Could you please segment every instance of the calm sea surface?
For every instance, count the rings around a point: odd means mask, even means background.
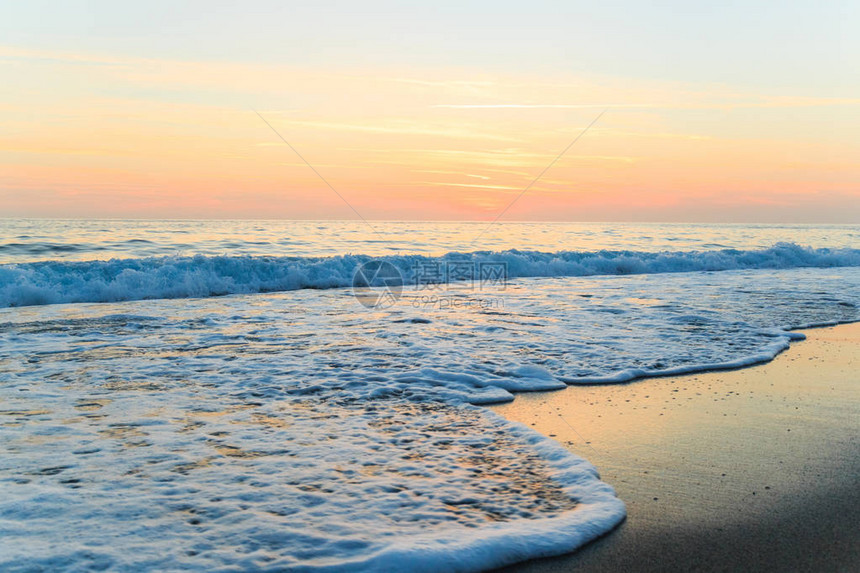
[[[75,220],[0,219],[0,263],[52,260],[78,261],[100,259],[182,255],[211,255],[323,256],[358,254],[376,256],[398,254],[442,255],[449,252],[500,251],[514,249],[550,252],[611,250],[672,251],[765,248],[783,242],[815,247],[857,247],[860,243],[860,226],[832,225],[723,225],[689,224],[575,223],[498,223],[491,225],[483,222],[283,221]]]

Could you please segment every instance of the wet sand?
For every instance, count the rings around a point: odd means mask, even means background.
[[[748,369],[644,380],[624,385],[573,387],[550,393],[520,394],[513,403],[492,407],[497,412],[550,436],[593,463],[627,506],[629,516],[616,530],[572,554],[529,562],[503,569],[510,572],[615,571],[860,571],[860,323],[804,331],[809,339],[795,343],[772,362]]]

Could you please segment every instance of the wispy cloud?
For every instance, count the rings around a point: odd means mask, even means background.
[[[503,186],[495,185],[473,184],[455,183],[422,181],[418,184],[438,186],[457,187],[487,189],[510,190],[521,190],[521,187]]]
[[[430,108],[453,109],[592,109],[596,108],[637,109],[662,109],[667,110],[690,109],[715,109],[724,110],[746,108],[790,108],[842,106],[853,106],[860,105],[860,98],[797,97],[793,96],[775,96],[745,97],[741,96],[736,98],[730,97],[716,98],[710,101],[706,100],[686,102],[648,103],[584,104],[524,103],[488,103],[466,104],[433,104]]]
[[[343,169],[371,169],[372,165],[360,164],[338,164],[316,163],[313,165],[318,168]],[[308,166],[304,163],[292,162],[277,162],[276,165],[284,166],[305,168]]]
[[[404,83],[432,87],[477,87],[481,88],[494,86],[496,82],[490,81],[456,80],[432,80],[412,78],[386,78],[390,81],[400,83]]]
[[[434,170],[412,170],[412,172],[417,173],[439,174],[463,176],[467,177],[480,179],[485,180],[490,180],[491,178],[487,176],[466,173],[454,171]]]
[[[140,58],[130,59],[121,59],[113,57],[101,55],[55,51],[29,49],[12,46],[0,46],[0,59],[11,60],[37,60],[55,62],[61,62],[77,64],[98,65],[127,65],[132,62],[151,62],[154,60],[148,60]]]
[[[473,129],[450,127],[437,127],[419,123],[405,122],[397,124],[379,125],[291,120],[286,123],[290,125],[320,129],[387,134],[433,136],[445,137],[457,139],[481,139],[510,142],[519,142],[521,139],[502,135],[477,131]]]
[[[435,108],[464,109],[503,109],[507,108],[528,109],[566,109],[619,108],[647,108],[662,107],[654,104],[549,104],[531,104],[509,103],[499,103],[495,104],[436,104],[430,107]]]

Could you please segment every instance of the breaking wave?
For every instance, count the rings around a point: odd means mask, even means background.
[[[414,284],[417,272],[428,267],[443,269],[452,262],[473,264],[475,269],[482,264],[503,265],[507,278],[618,275],[761,269],[819,268],[860,266],[860,249],[846,248],[835,249],[803,247],[792,243],[780,243],[766,249],[669,252],[610,251],[578,252],[571,251],[547,252],[512,250],[497,252],[450,253],[442,257],[415,255],[398,255],[382,257],[349,254],[331,257],[177,256],[78,262],[49,261],[0,265],[0,308],[61,303],[106,302],[170,298],[189,298],[306,289],[330,289],[350,286],[358,266],[372,260],[386,260],[399,270],[405,284]]]

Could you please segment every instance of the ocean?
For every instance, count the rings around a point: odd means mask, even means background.
[[[624,503],[587,460],[588,450],[572,451],[520,424],[505,420],[481,405],[514,400],[518,392],[561,389],[572,384],[622,383],[645,377],[747,366],[769,360],[802,336],[795,329],[860,320],[860,226],[332,221],[80,221],[0,219],[0,570],[45,570],[475,571],[572,550],[616,526],[625,517]]]

